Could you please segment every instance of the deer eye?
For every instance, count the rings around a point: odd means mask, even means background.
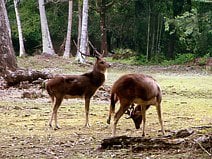
[[[100,64],[104,64],[104,61],[101,61]]]

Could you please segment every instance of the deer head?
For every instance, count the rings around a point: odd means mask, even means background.
[[[127,109],[126,114],[130,115],[126,118],[129,119],[131,118],[133,121],[135,125],[135,128],[138,129],[139,129],[142,122],[141,107],[141,105],[137,105],[136,108],[133,103],[128,110]]]

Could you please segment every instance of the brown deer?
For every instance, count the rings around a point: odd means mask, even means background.
[[[52,122],[54,118],[55,122],[55,129],[56,129],[60,128],[57,122],[57,113],[58,109],[61,104],[63,99],[66,98],[84,98],[85,102],[85,113],[86,119],[85,126],[89,128],[89,120],[88,118],[90,101],[91,97],[95,94],[96,90],[105,82],[105,75],[106,71],[110,66],[110,64],[106,62],[103,58],[99,57],[97,57],[97,58],[92,71],[81,75],[68,75],[58,76],[54,78],[49,80],[44,84],[46,86],[44,86],[51,98],[53,103],[53,109],[50,120],[49,121],[49,126],[52,127]]]
[[[157,82],[150,76],[142,74],[126,74],[128,75],[124,75],[117,80],[113,85],[111,92],[111,101],[108,120],[107,121],[108,124],[110,124],[111,116],[111,114],[115,114],[112,127],[112,136],[115,136],[116,130],[116,126],[121,116],[127,111],[130,106],[130,105],[135,104],[134,103],[139,105],[136,111],[133,112],[135,116],[134,117],[139,115],[143,118],[139,120],[141,121],[135,121],[139,123],[135,123],[137,129],[138,128],[139,128],[142,121],[143,119],[143,125],[142,136],[145,136],[145,127],[146,115],[146,111],[150,105],[155,105],[157,110],[158,116],[162,131],[163,134],[165,134],[161,113],[161,106],[162,94],[159,86]],[[118,100],[120,101],[120,106],[119,110],[115,113],[115,110],[115,105]],[[139,109],[140,106],[140,111]]]

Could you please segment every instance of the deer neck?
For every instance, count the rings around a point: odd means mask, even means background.
[[[105,72],[103,73],[100,71],[93,70],[92,73],[92,81],[95,85],[99,87],[100,86],[105,82]]]

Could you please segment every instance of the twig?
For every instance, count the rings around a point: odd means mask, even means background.
[[[78,50],[84,60],[86,58],[82,56],[82,55],[90,57],[90,56],[81,52],[77,46],[77,45],[74,39],[73,41],[75,46],[77,50],[77,52]]]
[[[207,151],[198,141],[195,141],[200,147],[203,151],[205,151],[210,157],[212,154]]]
[[[95,52],[95,53],[101,57],[102,55],[103,54],[99,53],[92,43],[89,41],[88,42]]]

